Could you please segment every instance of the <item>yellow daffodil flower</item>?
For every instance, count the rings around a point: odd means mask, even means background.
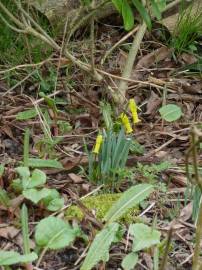
[[[130,123],[129,119],[125,113],[122,113],[120,116],[120,118],[123,124],[127,134],[131,133],[133,131]]]
[[[96,139],[96,141],[93,151],[93,153],[98,154],[99,154],[100,148],[103,141],[103,136],[102,135],[98,135]]]
[[[130,99],[129,102],[129,107],[132,114],[133,122],[135,124],[136,124],[141,121],[140,120],[138,117],[137,108],[137,106],[134,99]]]

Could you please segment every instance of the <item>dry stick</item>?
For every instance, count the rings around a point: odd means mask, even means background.
[[[132,45],[128,55],[127,59],[122,75],[123,78],[129,79],[130,78],[134,63],[140,46],[140,44],[145,34],[147,27],[145,22],[143,20],[143,22],[138,31],[135,37],[134,37]],[[115,102],[123,104],[124,101],[123,96],[125,97],[126,89],[127,91],[128,84],[127,82],[122,80],[120,83],[118,88],[119,92],[117,95],[117,100],[115,100]],[[121,96],[120,94],[121,92]]]
[[[168,257],[169,249],[172,237],[173,229],[172,227],[171,227],[168,233],[168,238],[166,244],[165,250],[163,256],[162,262],[159,270],[165,270],[166,268],[167,261]]]
[[[202,262],[200,259],[200,255],[201,249],[200,245],[202,236],[202,200],[200,203],[200,209],[198,215],[197,225],[196,230],[196,240],[194,252],[193,261],[193,270],[199,270]]]
[[[117,47],[131,36],[137,31],[139,27],[138,26],[136,27],[128,33],[116,43],[107,51],[101,61],[102,66],[103,65],[106,59]]]
[[[66,14],[66,20],[64,28],[62,42],[60,51],[58,64],[56,77],[54,91],[56,91],[58,78],[59,72],[59,70],[61,66],[61,61],[62,55],[64,48],[65,44],[65,40],[67,31],[68,17]]]
[[[199,269],[201,265],[200,255],[201,249],[200,245],[202,236],[202,200],[200,200],[200,207],[199,211],[198,216],[196,231],[196,240],[194,252],[193,261],[193,270],[199,270]],[[199,132],[197,132],[197,128],[195,127],[192,132],[191,136],[192,142],[192,149],[193,163],[195,178],[196,183],[199,187],[202,193],[202,181],[199,175],[198,168],[197,148],[200,142],[200,139],[198,138],[198,134],[201,135],[201,133]]]

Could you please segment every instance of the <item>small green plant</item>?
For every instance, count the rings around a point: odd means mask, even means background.
[[[101,261],[106,262],[109,260],[109,250],[112,243],[116,242],[121,241],[123,234],[125,230],[117,221],[120,217],[124,215],[132,207],[134,207],[149,196],[153,190],[152,185],[146,184],[141,184],[132,187],[122,194],[120,198],[116,201],[108,211],[104,217],[105,225],[103,229],[99,232],[97,234],[92,243],[85,259],[81,267],[81,270],[91,270],[95,265]],[[124,269],[134,269],[132,268],[127,268],[128,262],[130,257],[135,254],[136,262],[138,261],[138,257],[137,252],[143,249],[147,249],[152,246],[157,245],[160,241],[160,233],[154,229],[147,226],[143,224],[132,224],[131,223],[129,233],[134,236],[134,241],[132,251],[129,256],[125,258],[122,264]]]
[[[39,167],[60,167],[61,169],[61,165],[59,162],[52,160],[30,159],[29,156],[29,130],[27,129],[25,133],[24,140],[24,145],[23,162],[24,166],[20,166],[15,169],[19,177],[13,180],[11,185],[14,191],[18,193],[22,193],[25,198],[31,201],[36,204],[41,203],[47,210],[52,211],[56,211],[63,207],[64,203],[64,199],[60,195],[58,191],[54,189],[50,189],[43,187],[46,183],[46,174],[42,171],[38,169],[31,171],[29,167],[38,167],[35,165],[39,165]],[[5,204],[8,200],[6,200],[6,194],[2,190],[2,201],[3,199]]]
[[[201,36],[202,32],[202,13],[200,9],[193,10],[193,3],[191,3],[189,7],[187,9],[183,9],[183,5],[181,6],[181,10],[179,14],[179,16],[176,27],[171,40],[171,47],[174,48],[175,52],[177,55],[185,51],[191,51],[196,50],[195,41]]]
[[[170,167],[170,163],[165,161],[166,162],[161,162],[160,164],[144,165],[145,164],[137,163],[136,169],[135,167],[133,170],[135,177],[136,178],[141,178],[142,180],[142,176],[144,179],[141,181],[146,181],[150,183],[155,183],[158,177],[158,174],[163,171],[169,168]]]
[[[56,211],[63,207],[64,203],[64,199],[60,197],[58,190],[45,188],[43,186],[46,182],[46,174],[42,171],[38,169],[33,170],[31,174],[28,167],[17,167],[16,170],[19,176],[20,177],[12,181],[12,188],[17,192],[18,192],[22,193],[25,198],[31,201],[36,204],[41,203],[47,210],[52,211]]]
[[[103,133],[103,140],[101,143],[99,151],[93,152],[87,152],[89,160],[88,175],[89,180],[97,183],[104,184],[112,188],[112,189],[118,184],[121,179],[119,177],[119,170],[124,168],[127,160],[131,143],[131,139],[126,137],[123,129],[121,129],[118,134],[110,130]]]
[[[30,250],[29,236],[28,217],[28,212],[27,208],[25,204],[23,204],[21,211],[21,223],[23,239],[23,251],[24,255],[19,254],[18,252],[12,251],[0,251],[0,266],[6,266],[16,264],[24,264],[28,267],[26,268],[33,268],[28,266],[31,262],[36,260],[38,257],[38,255],[34,252],[31,253]]]
[[[37,225],[35,231],[35,235],[36,249],[40,255],[36,265],[39,266],[47,250],[56,250],[61,249],[71,244],[76,238],[76,237],[80,237],[84,238],[85,236],[81,231],[79,227],[72,228],[68,223],[59,218],[55,217],[48,217],[41,220]],[[21,211],[21,217],[23,238],[24,250],[24,255],[19,254],[18,252],[12,251],[0,251],[0,266],[7,266],[17,264],[28,264],[31,262],[36,260],[39,256],[34,252],[30,252],[29,242],[28,225],[28,214],[27,209],[24,204]]]

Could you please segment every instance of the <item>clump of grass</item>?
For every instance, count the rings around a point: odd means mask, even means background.
[[[176,27],[171,40],[171,44],[172,48],[174,48],[176,54],[179,54],[185,51],[192,51],[196,50],[195,42],[202,34],[202,11],[199,9],[195,9],[192,3],[187,9],[183,9],[182,5],[181,10],[179,13],[179,17],[177,22]]]

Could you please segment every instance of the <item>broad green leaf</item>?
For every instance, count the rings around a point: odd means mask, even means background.
[[[37,112],[36,109],[29,109],[31,110],[22,111],[24,112],[19,112],[16,117],[17,120],[26,120],[34,118],[37,116]]]
[[[158,4],[155,0],[151,0],[152,10],[153,13],[155,17],[159,20],[161,20],[161,12],[159,8]]]
[[[46,160],[34,158],[29,158],[29,166],[33,168],[50,168],[63,169],[63,168],[62,164],[58,161],[54,160]]]
[[[24,191],[26,189],[37,187],[42,185],[46,183],[46,175],[43,171],[36,169],[35,169],[32,174],[32,176],[27,179],[23,179],[22,184],[23,182],[23,187]]]
[[[120,13],[122,13],[122,6],[123,0],[112,0],[112,2],[116,8],[119,12]]]
[[[122,266],[124,270],[133,270],[138,261],[138,257],[137,253],[133,252],[132,252],[128,254],[124,257],[124,258],[121,264],[121,266]]]
[[[34,261],[38,258],[37,254],[33,252],[29,254],[24,255],[20,255],[18,252],[12,251],[0,251],[0,265],[3,266],[11,265],[19,263],[26,263]]]
[[[141,184],[134,186],[129,189],[123,193],[123,194],[120,198],[109,210],[105,216],[104,219],[107,223],[109,223],[113,222],[119,218],[129,209],[133,207],[141,202],[148,197],[153,190],[153,186],[149,184]]]
[[[28,179],[30,176],[30,172],[28,167],[17,167],[16,170],[19,175],[22,179]]]
[[[136,252],[144,249],[149,248],[160,243],[160,232],[146,225],[141,223],[136,223],[138,224],[134,224],[130,225],[129,229],[129,233],[132,235],[133,235],[134,239],[132,248],[133,252]]]
[[[30,189],[25,190],[24,189],[23,194],[25,198],[30,200],[34,203],[36,204],[41,200],[47,196],[49,195],[50,191],[50,189],[44,188],[40,190],[38,190],[34,188]]]
[[[45,218],[39,222],[40,223],[36,226],[35,239],[38,246],[43,247],[49,248],[54,250],[63,248],[67,246],[73,242],[80,232],[78,229],[74,229],[66,222],[59,218],[55,217],[47,217],[49,218]]]
[[[64,199],[62,198],[58,198],[51,200],[47,206],[46,208],[50,211],[57,211],[63,207],[64,205]]]
[[[119,229],[119,224],[117,223],[112,223],[107,226],[97,234],[91,245],[83,264],[80,269],[81,270],[91,270],[98,262],[103,261],[105,262],[109,260],[109,250],[111,245],[116,239],[116,234],[118,233]]]
[[[123,1],[122,6],[122,14],[124,22],[124,28],[128,31],[132,29],[134,25],[134,17],[133,12],[129,4],[128,4],[127,0],[121,0]]]
[[[182,111],[180,107],[174,104],[167,104],[169,105],[162,106],[159,110],[160,114],[162,118],[163,119],[169,122],[172,122],[178,120],[182,115]]]
[[[50,192],[49,192],[48,196],[43,199],[44,206],[45,204],[47,206],[51,201],[55,199],[60,198],[60,193],[55,189],[49,189]]]
[[[32,174],[31,179],[31,186],[28,187],[30,188],[42,185],[46,183],[46,175],[43,171],[36,169],[35,169]]]
[[[139,0],[132,0],[132,2],[138,11],[145,22],[148,28],[151,30],[152,26],[151,20],[149,15],[147,11],[143,5]]]

